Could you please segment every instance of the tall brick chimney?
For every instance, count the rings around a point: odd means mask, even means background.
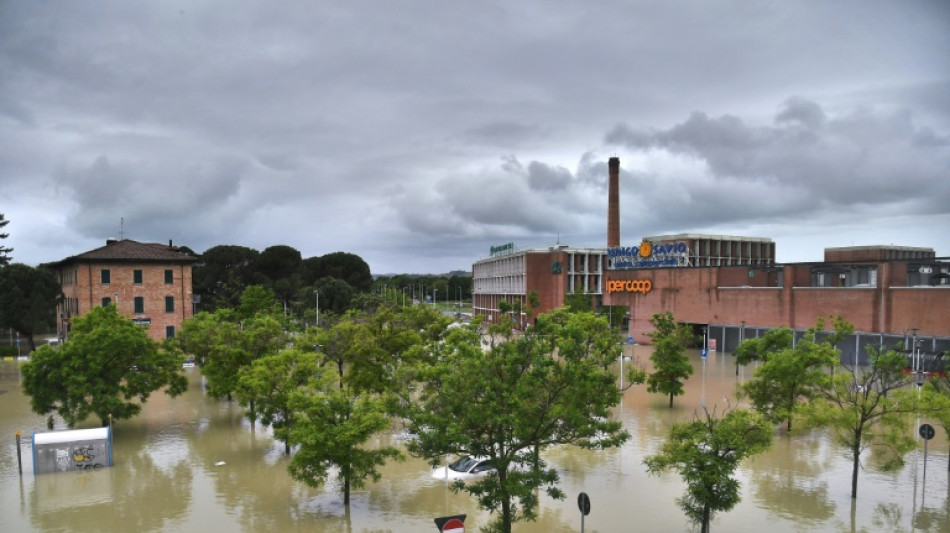
[[[618,157],[611,157],[608,162],[609,177],[608,210],[607,247],[620,247],[620,227],[619,204],[619,176],[620,162]]]

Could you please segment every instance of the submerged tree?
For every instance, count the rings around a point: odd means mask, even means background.
[[[31,397],[31,408],[38,414],[58,413],[70,427],[94,414],[105,424],[110,416],[115,419],[128,419],[138,414],[151,393],[164,388],[169,395],[175,396],[187,390],[187,381],[181,370],[184,357],[182,353],[162,346],[150,339],[144,329],[117,313],[114,305],[94,308],[83,316],[74,319],[69,342],[57,347],[41,346],[22,367],[24,392]]]
[[[808,422],[813,425],[830,429],[852,462],[851,497],[856,499],[862,452],[874,447],[882,461],[881,466],[885,471],[902,467],[905,455],[917,445],[911,433],[907,431],[906,414],[917,412],[920,406],[915,392],[909,388],[910,378],[903,372],[906,362],[903,354],[893,350],[880,352],[869,346],[870,364],[864,369],[843,367],[831,374],[817,390],[814,399],[802,408]]]
[[[730,510],[741,501],[739,482],[732,477],[742,460],[769,449],[773,436],[773,428],[759,413],[743,410],[727,410],[721,418],[705,409],[691,422],[674,424],[666,441],[659,452],[646,458],[644,462],[650,473],[657,474],[668,469],[676,470],[687,484],[686,492],[677,502],[692,522],[701,526],[702,533],[709,533],[713,513]]]
[[[669,395],[669,407],[672,408],[674,396],[684,394],[684,382],[693,373],[693,368],[685,352],[685,348],[691,340],[691,334],[689,328],[682,324],[676,323],[671,312],[654,314],[650,321],[655,330],[647,335],[651,337],[654,350],[650,357],[653,364],[653,370],[647,378],[648,392],[659,393]]]
[[[615,447],[629,438],[619,422],[609,421],[610,409],[620,402],[620,393],[610,366],[615,360],[617,340],[603,319],[590,312],[572,313],[563,308],[539,316],[535,324],[522,334],[498,337],[484,350],[476,326],[454,328],[442,342],[432,344],[418,377],[423,386],[417,402],[407,412],[411,431],[419,436],[409,444],[410,451],[435,463],[446,455],[467,455],[488,457],[497,470],[480,480],[452,484],[452,490],[463,490],[477,497],[481,508],[498,513],[492,525],[493,530],[509,533],[514,521],[535,519],[538,505],[538,491],[542,486],[552,498],[565,498],[557,486],[558,474],[541,459],[539,451],[561,443],[593,448]],[[495,328],[500,334],[509,328]]]
[[[291,406],[291,397],[297,391],[313,383],[319,373],[319,365],[318,354],[295,347],[282,350],[276,354],[268,355],[256,360],[241,370],[236,387],[236,394],[241,405],[251,408],[248,414],[250,418],[257,419],[273,428],[275,438],[285,443],[285,453],[290,455],[290,432],[295,422],[295,414]]]
[[[735,353],[738,365],[746,365],[754,361],[766,361],[770,355],[781,350],[790,349],[793,344],[793,334],[792,330],[786,327],[772,329],[768,331],[760,337],[744,339],[737,347]]]
[[[371,448],[364,445],[372,436],[389,427],[390,421],[383,398],[374,394],[360,392],[346,385],[338,387],[336,373],[327,371],[317,376],[312,385],[300,388],[290,395],[290,406],[297,421],[288,429],[291,443],[300,446],[287,467],[292,477],[313,487],[322,486],[329,478],[333,466],[338,468],[337,476],[342,486],[344,505],[349,505],[351,489],[363,487],[367,480],[377,481],[381,476],[379,469],[387,460],[403,458],[399,450],[391,446]]]
[[[765,360],[763,364],[755,370],[753,378],[741,386],[741,393],[749,398],[754,408],[775,424],[785,423],[788,431],[792,430],[792,420],[800,405],[812,399],[821,385],[827,381],[828,371],[838,365],[840,352],[835,346],[843,337],[853,332],[853,326],[839,317],[833,321],[835,329],[833,333],[819,338],[818,333],[824,326],[824,321],[820,319],[814,328],[809,329],[793,349],[791,331],[785,328],[770,331],[760,338],[747,340],[739,348],[746,347],[746,353],[755,352],[757,359]]]

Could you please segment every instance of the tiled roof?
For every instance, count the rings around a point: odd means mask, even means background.
[[[110,241],[105,246],[64,259],[54,264],[59,265],[78,262],[82,263],[87,262],[109,261],[126,262],[138,261],[143,262],[169,262],[178,263],[197,262],[199,258],[189,254],[178,247],[159,243],[144,243],[125,239],[118,241]]]

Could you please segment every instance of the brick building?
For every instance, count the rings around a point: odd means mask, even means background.
[[[783,264],[775,263],[776,246],[769,238],[694,234],[648,236],[623,246],[620,235],[619,160],[609,160],[607,242],[606,249],[577,249],[558,247],[548,249],[515,251],[509,245],[492,249],[492,255],[473,264],[473,289],[474,313],[497,317],[499,301],[524,302],[528,293],[537,291],[542,301],[537,314],[564,305],[564,297],[578,287],[592,295],[596,304],[626,307],[623,332],[637,343],[649,343],[652,315],[670,310],[676,319],[717,340],[721,350],[731,351],[740,340],[772,328],[787,327],[802,331],[831,316],[841,316],[855,326],[854,346],[848,350],[864,353],[864,345],[890,346],[912,336],[915,343],[924,338],[922,348],[937,352],[950,346],[950,258],[937,257],[933,249],[901,246],[865,246],[824,249],[824,261]]]
[[[492,255],[475,263],[472,268],[473,282],[473,312],[496,323],[500,318],[500,301],[522,310],[526,308],[528,294],[536,292],[541,305],[535,311],[536,315],[564,305],[565,296],[578,290],[596,297],[600,297],[605,264],[605,250],[574,248],[560,245],[549,248],[516,250],[512,244],[493,248]],[[519,316],[512,318],[523,327],[529,320],[523,310]]]
[[[69,319],[83,315],[94,307],[115,303],[119,312],[147,329],[150,337],[156,341],[172,337],[181,329],[182,322],[193,315],[192,268],[198,258],[174,246],[170,240],[168,244],[109,239],[105,246],[46,265],[58,275],[62,289],[63,298],[58,307],[58,333],[60,339],[68,339]]]

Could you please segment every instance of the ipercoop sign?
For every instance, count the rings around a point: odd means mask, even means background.
[[[623,292],[630,293],[639,293],[646,294],[652,290],[652,281],[648,279],[628,280],[612,280],[608,278],[605,281],[607,293]]]

